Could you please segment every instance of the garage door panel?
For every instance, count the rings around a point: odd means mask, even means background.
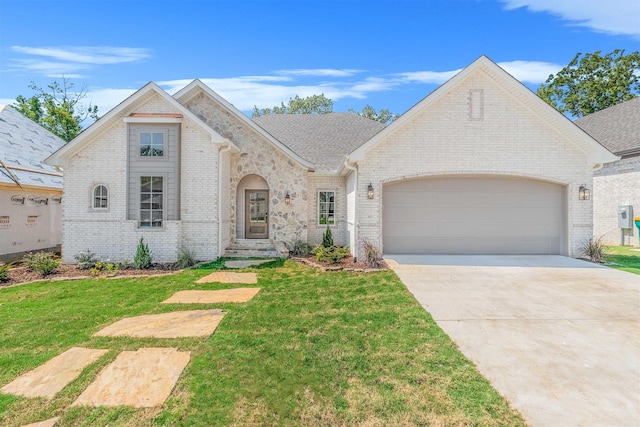
[[[493,254],[562,254],[565,224],[564,201],[564,190],[562,186],[546,182],[520,178],[492,176],[488,177],[444,177],[420,179],[385,185],[383,189],[383,244],[385,253]]]

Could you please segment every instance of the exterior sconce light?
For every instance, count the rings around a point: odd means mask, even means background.
[[[579,200],[589,200],[590,198],[590,190],[584,184],[579,187]]]
[[[373,199],[374,197],[374,190],[372,185],[371,182],[368,186],[367,191],[367,195],[368,199]]]
[[[286,204],[289,205],[291,200],[291,198],[288,192],[287,192],[285,196],[285,200],[284,198]]]

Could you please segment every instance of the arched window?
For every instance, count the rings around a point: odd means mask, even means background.
[[[108,209],[108,191],[105,185],[97,185],[93,191],[93,209]]]

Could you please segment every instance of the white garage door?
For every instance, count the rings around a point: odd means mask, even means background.
[[[385,254],[564,254],[566,213],[563,186],[547,182],[521,178],[497,176],[420,178],[388,184],[383,187],[383,249]]]

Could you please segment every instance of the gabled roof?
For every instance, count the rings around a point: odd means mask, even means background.
[[[593,165],[615,161],[619,159],[567,118],[545,102],[520,82],[487,57],[483,55],[434,91],[375,136],[349,154],[346,159],[352,162],[364,159],[365,153],[374,146],[408,122],[420,112],[445,95],[469,76],[479,70],[484,72],[500,84],[503,88],[526,108],[560,133],[586,155],[588,159]]]
[[[196,79],[175,94],[174,97],[179,102],[184,102],[193,97],[196,92],[200,90],[223,107],[251,129],[263,137],[279,150],[302,166],[312,169],[316,166],[313,163],[303,158],[282,142],[277,139],[255,123],[230,103],[223,98],[201,81]]]
[[[326,114],[272,114],[259,117],[252,120],[257,124],[302,157],[317,165],[318,170],[329,171],[337,171],[342,164],[345,154],[352,151],[386,127],[382,124],[352,113],[330,113]]]
[[[0,105],[0,183],[61,189],[63,183],[61,174],[52,167],[42,163],[43,160],[61,147],[65,145],[65,141],[23,115],[10,106]]]
[[[237,147],[228,140],[221,136],[157,85],[152,82],[150,82],[126,99],[86,129],[75,138],[46,159],[45,163],[56,166],[66,166],[68,158],[80,150],[91,141],[91,137],[97,134],[116,120],[124,120],[125,110],[133,105],[146,99],[153,94],[158,95],[183,115],[195,123],[203,130],[210,135],[213,144],[228,144],[237,150]],[[173,118],[165,118],[162,120],[169,120]]]
[[[640,96],[630,100],[585,116],[573,122],[615,154],[620,155],[636,152],[640,152]]]

